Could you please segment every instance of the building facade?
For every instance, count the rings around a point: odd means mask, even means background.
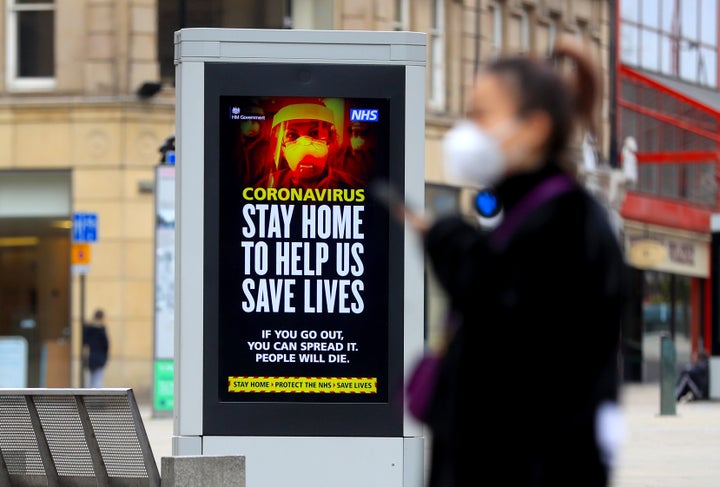
[[[0,232],[5,240],[0,249],[0,336],[24,336],[28,343],[28,386],[81,386],[81,318],[89,319],[95,307],[105,309],[111,346],[105,386],[131,386],[147,391],[151,374],[148,360],[152,351],[154,202],[152,186],[159,145],[174,129],[174,94],[164,87],[153,98],[140,91],[142,85],[159,81],[157,54],[157,7],[154,1],[125,2],[105,1],[34,2],[12,0],[2,1],[0,83],[0,137],[6,150],[0,151]],[[97,242],[90,244],[85,276],[74,273],[70,216],[79,211],[98,215]]]
[[[427,33],[426,127],[425,146],[426,211],[431,215],[452,209],[470,212],[471,189],[451,186],[443,175],[440,144],[445,131],[464,113],[475,71],[486,61],[501,53],[524,52],[546,55],[558,34],[573,35],[589,44],[603,68],[606,94],[596,147],[600,162],[612,161],[613,86],[610,77],[613,47],[611,2],[595,0],[397,0],[393,1],[307,0],[184,0],[79,0],[56,1],[0,0],[0,58],[0,137],[6,150],[0,152],[0,337],[23,337],[28,344],[27,386],[78,386],[82,384],[80,324],[96,307],[105,309],[111,344],[105,386],[134,388],[139,397],[151,394],[153,385],[155,221],[154,176],[160,158],[159,149],[174,132],[175,113],[173,33],[183,27],[269,28],[421,31]],[[72,241],[72,214],[93,213],[97,215],[97,240],[79,254]],[[439,325],[443,304],[428,276],[427,323]]]
[[[634,185],[629,188],[621,210],[623,220],[626,255],[635,270],[634,278],[638,292],[625,335],[626,376],[643,381],[658,379],[659,371],[660,337],[665,333],[673,337],[679,366],[692,362],[700,351],[717,355],[719,336],[713,310],[714,296],[712,255],[713,215],[718,213],[718,129],[720,102],[718,91],[718,2],[677,0],[640,1],[620,0],[617,11],[617,136],[623,166],[630,168]]]

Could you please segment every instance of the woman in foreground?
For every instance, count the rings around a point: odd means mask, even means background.
[[[466,184],[493,188],[503,206],[503,222],[490,233],[460,216],[445,217],[421,229],[433,269],[461,323],[449,346],[429,424],[432,434],[431,487],[493,485],[606,487],[609,483],[621,424],[618,405],[620,324],[627,292],[626,268],[617,237],[603,208],[573,177],[575,165],[569,154],[578,129],[591,129],[601,90],[597,68],[579,46],[557,42],[552,62],[520,57],[500,58],[486,65],[476,76],[469,116],[449,131],[445,140],[445,163],[450,175]],[[569,61],[572,70],[558,69]]]

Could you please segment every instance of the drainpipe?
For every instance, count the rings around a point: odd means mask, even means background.
[[[610,143],[608,160],[611,168],[619,168],[618,154],[619,152],[618,146],[617,121],[617,98],[618,94],[617,87],[618,55],[617,57],[619,28],[619,20],[617,8],[617,0],[609,0],[609,16],[610,21],[609,32],[608,64],[609,68],[608,78],[609,86],[608,94],[609,98],[609,115],[608,113],[610,136],[609,143]]]

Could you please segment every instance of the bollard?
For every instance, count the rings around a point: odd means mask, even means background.
[[[676,375],[676,353],[674,343],[671,336],[667,334],[661,335],[660,366],[660,415],[676,415],[676,406],[675,389],[677,380]]]

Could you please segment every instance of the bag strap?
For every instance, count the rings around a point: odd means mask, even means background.
[[[574,188],[576,183],[566,174],[559,174],[550,177],[544,180],[537,185],[504,215],[503,219],[500,223],[492,232],[490,236],[490,242],[497,247],[501,247],[506,245],[511,236],[524,219],[535,209],[547,201]]]

